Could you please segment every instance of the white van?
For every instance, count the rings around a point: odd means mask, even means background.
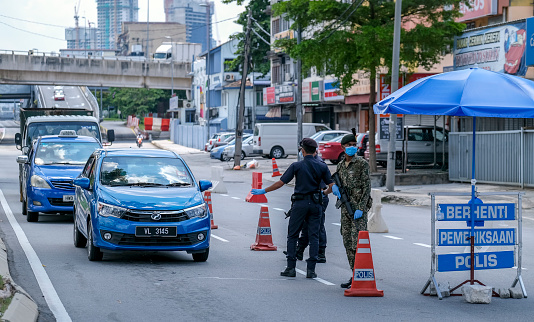
[[[276,158],[280,158],[289,154],[298,154],[298,146],[297,123],[260,123],[255,125],[253,141],[254,146],[253,150],[255,154],[259,154],[265,157]],[[303,123],[302,131],[303,133],[303,138],[311,137],[314,134],[320,131],[326,130],[330,130],[330,128],[320,123]]]

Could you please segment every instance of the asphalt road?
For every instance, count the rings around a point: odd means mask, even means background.
[[[54,101],[54,86],[42,85],[44,86],[40,86],[43,95],[45,107],[49,108],[53,107],[57,105],[58,108],[73,108],[84,109],[90,107],[89,103],[79,87],[77,86],[63,86],[65,98],[65,100],[61,101]]]
[[[251,186],[251,171],[225,172],[225,180],[229,191],[227,195],[213,194],[214,221],[220,228],[212,231],[210,257],[206,263],[194,263],[187,253],[162,252],[106,253],[102,262],[88,262],[86,249],[74,248],[72,240],[72,217],[41,215],[38,223],[28,223],[22,214],[18,194],[18,176],[15,158],[20,152],[11,145],[1,144],[0,149],[0,188],[38,260],[29,262],[6,216],[6,210],[0,207],[0,233],[8,248],[12,277],[38,302],[40,313],[39,321],[55,321],[49,305],[63,306],[71,321],[296,321],[366,321],[421,321],[439,318],[463,321],[514,320],[529,321],[534,311],[531,298],[516,300],[494,298],[490,305],[469,305],[460,297],[446,298],[442,301],[419,294],[430,274],[430,209],[426,207],[411,207],[384,204],[382,212],[390,231],[386,234],[370,234],[377,286],[384,291],[384,298],[347,298],[340,287],[351,275],[339,232],[339,213],[333,206],[333,198],[327,212],[326,226],[328,235],[327,263],[317,265],[318,280],[307,279],[301,273],[295,278],[279,277],[286,264],[284,255],[287,224],[282,211],[289,209],[292,187],[285,187],[267,195],[274,244],[279,247],[277,252],[251,252],[249,248],[254,241],[261,206],[243,201]],[[534,264],[534,226],[529,221],[524,227],[523,277],[528,291],[532,292]],[[476,272],[477,279],[494,287],[509,287],[517,273],[512,269]],[[227,164],[210,158],[207,154],[184,155],[197,179],[210,179],[209,166]],[[437,281],[456,285],[469,277],[467,272],[438,273]],[[31,265],[42,265],[46,276],[35,277]],[[113,147],[136,147],[134,141],[113,143]],[[58,299],[46,301],[42,294],[51,294],[53,289]],[[297,268],[305,272],[305,262],[297,262]],[[150,143],[145,142],[142,148],[151,148]]]

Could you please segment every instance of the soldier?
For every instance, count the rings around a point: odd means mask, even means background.
[[[321,180],[330,187],[333,185],[328,167],[325,163],[319,161],[312,156],[318,147],[316,141],[310,138],[306,138],[301,141],[303,160],[292,163],[288,169],[282,176],[279,181],[264,189],[252,189],[252,194],[262,194],[279,189],[284,185],[288,183],[295,177],[295,184],[294,193],[291,198],[292,202],[291,213],[288,226],[287,245],[287,268],[279,275],[289,277],[296,277],[296,271],[295,269],[297,260],[296,255],[297,241],[305,220],[308,222],[309,254],[309,258],[307,261],[307,278],[314,278],[318,276],[315,272],[316,263],[318,258],[319,240],[319,236],[322,207],[322,193],[320,189]]]
[[[372,204],[370,179],[369,170],[369,164],[362,158],[355,155],[357,151],[357,144],[355,135],[351,134],[346,134],[340,142],[345,152],[344,157],[337,165],[336,171],[339,175],[342,186],[347,192],[350,200],[350,204],[355,213],[349,213],[344,205],[341,206],[341,233],[351,271],[354,269],[354,263],[359,231],[367,230],[367,213]],[[338,198],[342,198],[338,186],[332,185],[332,191]],[[352,276],[349,282],[340,284],[342,288],[350,288],[352,281]]]

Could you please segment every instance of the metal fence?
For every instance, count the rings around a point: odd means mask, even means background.
[[[170,128],[170,137],[173,143],[196,149],[203,150],[207,139],[207,127],[198,125],[182,125],[178,124],[180,120],[172,120]]]
[[[512,185],[523,187],[527,186],[534,187],[534,168],[532,164],[534,157],[534,130],[522,130],[511,131],[485,132],[476,133],[475,179],[479,182]],[[472,174],[472,132],[454,132],[449,134],[449,181],[470,181]]]

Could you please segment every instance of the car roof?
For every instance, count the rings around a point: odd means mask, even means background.
[[[41,142],[66,142],[64,141],[71,142],[88,142],[93,143],[95,142],[100,144],[100,142],[95,138],[91,136],[83,136],[79,135],[76,137],[67,137],[56,135],[47,135],[40,138]]]
[[[143,149],[121,148],[116,148],[114,149],[104,149],[100,150],[100,154],[104,154],[107,156],[121,156],[144,157],[155,157],[176,158],[181,158],[177,154],[171,151],[166,150],[154,149]]]

